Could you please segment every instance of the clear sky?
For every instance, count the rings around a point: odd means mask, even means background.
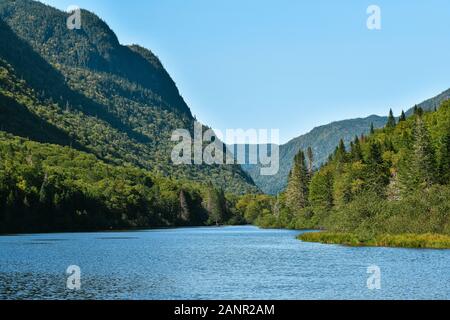
[[[64,10],[70,5],[76,5],[94,12],[109,24],[123,44],[137,43],[152,50],[160,59],[177,84],[181,93],[199,120],[217,129],[280,128],[281,143],[307,132],[314,127],[337,120],[367,116],[373,114],[386,115],[390,107],[397,113],[450,88],[450,0],[370,0],[308,0],[81,0],[45,0],[43,2]],[[367,7],[373,4],[381,7],[382,30],[367,30]]]

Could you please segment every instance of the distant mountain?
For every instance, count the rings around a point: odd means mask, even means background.
[[[443,102],[449,99],[450,99],[450,89],[448,89],[440,94],[421,103],[417,105],[419,107],[426,111],[433,111],[436,107],[436,109],[440,107],[442,103]],[[414,108],[410,108],[406,113],[407,116],[411,115],[413,112]]]
[[[251,165],[247,164],[242,166],[244,170],[248,173],[259,188],[264,192],[270,194],[277,194],[286,188],[287,178],[292,166],[293,160],[299,150],[304,150],[310,147],[313,149],[315,159],[314,163],[316,168],[327,160],[328,156],[333,152],[341,139],[348,143],[356,137],[354,136],[368,133],[372,122],[375,128],[384,126],[388,118],[373,115],[362,119],[354,119],[335,122],[322,126],[316,128],[304,135],[298,137],[285,144],[280,146],[280,167],[277,175],[269,176],[264,176],[260,175],[260,167],[257,165]]]
[[[41,142],[47,142],[70,146],[93,154],[100,159],[112,164],[137,166],[158,175],[201,182],[209,181],[232,192],[258,192],[252,180],[238,165],[196,166],[173,166],[169,158],[174,144],[170,139],[172,131],[179,128],[193,130],[195,120],[173,81],[158,58],[149,50],[136,45],[128,46],[121,45],[116,36],[106,23],[92,13],[82,9],[82,25],[80,30],[69,30],[66,25],[68,14],[39,2],[27,0],[0,0],[0,130]]]

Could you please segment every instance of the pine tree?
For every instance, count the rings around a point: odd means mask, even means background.
[[[416,175],[417,181],[420,185],[426,186],[430,186],[436,182],[436,164],[434,148],[433,148],[428,130],[424,122],[420,117],[416,121],[414,129],[413,161],[413,167]]]
[[[370,133],[371,135],[375,133],[374,126],[374,125],[372,121],[370,128]]]
[[[352,141],[351,150],[351,157],[353,161],[361,161],[363,160],[363,156],[360,141],[357,135],[353,143]]]
[[[383,160],[381,144],[377,141],[369,141],[369,151],[366,163],[367,165],[364,175],[365,186],[366,190],[373,192],[380,196],[385,196],[386,187],[389,183],[389,179],[390,175],[389,168]]]
[[[406,121],[406,115],[404,111],[402,109],[401,115],[399,121],[400,122]]]
[[[382,156],[381,148],[379,143],[377,142],[371,142],[369,146],[369,150],[368,163],[371,164],[382,164],[383,161]]]
[[[340,141],[338,146],[336,149],[335,154],[335,158],[338,163],[344,163],[347,161],[347,157],[346,148],[343,139],[340,139]]]
[[[296,211],[300,209],[305,208],[308,204],[308,190],[309,180],[307,168],[305,160],[305,156],[303,151],[301,151],[294,157],[294,164],[289,176],[288,185],[286,191],[286,201],[288,206],[292,211]]]
[[[439,172],[440,182],[443,184],[450,184],[450,132],[448,132],[441,138],[441,142],[439,150]]]
[[[390,109],[388,119],[386,126],[386,128],[391,129],[395,127],[396,125],[396,121],[394,116],[393,113],[392,109]]]

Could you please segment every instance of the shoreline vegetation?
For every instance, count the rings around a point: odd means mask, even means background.
[[[450,236],[439,234],[434,234],[430,233],[426,234],[401,234],[395,235],[387,234],[370,237],[349,233],[321,232],[307,232],[298,236],[297,239],[306,242],[341,245],[353,247],[380,247],[403,248],[428,249],[450,249]]]

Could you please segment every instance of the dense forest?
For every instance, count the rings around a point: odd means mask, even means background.
[[[166,177],[153,175],[149,172],[132,166],[117,166],[108,164],[91,155],[72,148],[35,142],[0,132],[0,233],[103,230],[114,229],[146,228],[197,225],[235,224],[244,223],[244,218],[234,209],[237,196],[232,194],[228,195],[210,183],[198,184],[191,181],[174,180]]]
[[[386,126],[381,129],[370,128],[370,135],[356,136],[348,147],[342,140],[326,163],[316,172],[312,166],[314,155],[311,149],[302,150],[296,155],[286,190],[276,197],[264,195],[245,196],[236,204],[244,214],[245,218],[262,227],[280,227],[298,229],[326,229],[327,233],[313,233],[302,236],[303,240],[356,244],[372,244],[418,246],[436,246],[450,246],[450,230],[450,101],[446,101],[438,110],[427,112],[416,106],[412,115],[407,117],[404,112],[397,120],[390,111]],[[413,234],[421,236],[404,236]]]

